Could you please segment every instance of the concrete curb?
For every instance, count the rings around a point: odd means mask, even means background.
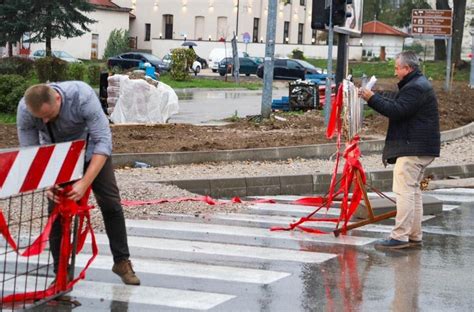
[[[113,154],[113,164],[117,167],[131,165],[136,161],[144,162],[153,166],[161,166],[210,162],[219,162],[224,161],[228,162],[235,161],[268,161],[283,160],[291,158],[328,158],[336,152],[336,144],[330,143],[328,144],[310,145],[283,147],[232,150],[214,151],[182,152],[150,153],[139,153],[141,154],[127,153]],[[470,134],[474,133],[474,121],[466,126],[442,132],[441,135],[441,141],[446,142],[454,140]],[[384,146],[384,140],[373,140],[359,143],[362,153],[368,154],[382,151]]]
[[[149,181],[152,182],[170,184],[197,194],[208,195],[217,198],[239,196],[287,195],[324,194],[328,191],[331,178],[331,174],[327,174],[276,176],[250,177],[205,179],[161,181]],[[474,163],[472,164],[428,167],[425,172],[425,176],[432,176],[437,180],[445,178],[449,176],[455,176],[461,178],[470,178],[474,177]],[[386,170],[377,170],[366,172],[367,180],[368,185],[372,185],[381,191],[391,191],[392,185],[392,169]]]

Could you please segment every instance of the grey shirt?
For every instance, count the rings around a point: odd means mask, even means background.
[[[61,96],[61,106],[58,118],[54,121],[50,122],[51,136],[45,123],[39,118],[35,118],[28,110],[24,98],[21,99],[17,111],[17,127],[20,146],[31,146],[72,141],[74,140],[85,139],[89,136],[86,154],[86,161],[90,161],[92,154],[97,154],[110,156],[112,151],[112,141],[111,132],[108,121],[102,109],[98,98],[95,92],[90,86],[83,82],[79,81],[66,81],[68,82],[51,83],[50,86],[56,90]]]

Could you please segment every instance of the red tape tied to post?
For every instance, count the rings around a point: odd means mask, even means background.
[[[342,234],[346,234],[347,224],[356,210],[362,197],[362,191],[360,185],[356,182],[355,168],[361,173],[362,184],[366,182],[366,177],[359,159],[361,155],[359,147],[359,137],[356,136],[348,142],[342,155],[345,160],[345,164],[342,173],[339,187],[336,191],[337,179],[337,175],[340,159],[342,124],[341,115],[343,104],[343,95],[342,84],[340,84],[335,102],[333,102],[330,119],[328,125],[326,136],[331,139],[337,133],[337,152],[336,161],[328,193],[323,197],[313,197],[303,198],[294,202],[297,204],[319,207],[308,216],[301,218],[296,222],[291,224],[287,227],[272,227],[271,231],[284,230],[293,230],[297,228],[305,232],[320,234],[327,234],[327,232],[302,225],[307,222],[332,222],[336,223],[336,230],[342,221]],[[329,209],[335,198],[342,194],[342,200],[341,211],[338,218],[318,218],[312,217],[323,208]],[[354,190],[351,198],[349,198],[350,189]]]
[[[90,188],[86,193],[82,199],[78,202],[67,199],[64,194],[71,188],[67,187],[60,195],[60,201],[55,207],[49,217],[46,225],[43,231],[34,242],[21,253],[10,233],[2,211],[0,210],[0,229],[2,235],[13,250],[22,256],[27,257],[34,256],[42,253],[48,240],[52,225],[57,218],[61,217],[62,238],[61,243],[59,266],[55,282],[46,290],[22,293],[7,296],[2,298],[2,302],[7,303],[11,302],[40,300],[41,299],[52,296],[60,292],[71,289],[79,280],[85,278],[85,274],[90,265],[98,254],[98,249],[90,218],[90,210],[94,207],[87,204],[90,192]],[[68,273],[69,259],[72,253],[71,232],[72,221],[77,214],[79,218],[77,254],[83,249],[87,236],[90,232],[91,237],[92,255],[83,269],[76,278],[68,282]]]

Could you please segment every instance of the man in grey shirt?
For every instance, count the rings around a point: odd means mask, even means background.
[[[88,139],[84,177],[73,184],[71,190],[65,195],[72,200],[81,200],[90,185],[103,216],[106,231],[114,260],[113,272],[120,276],[123,282],[130,285],[139,285],[140,281],[133,270],[129,252],[125,223],[121,201],[111,161],[112,139],[109,124],[93,88],[78,80],[58,83],[32,85],[25,93],[19,104],[17,114],[17,127],[20,146],[31,146],[64,142],[82,139]],[[53,255],[55,272],[58,268],[61,233],[60,219],[55,221],[50,237],[51,251]],[[53,208],[55,199],[53,190],[49,190],[47,194],[50,201],[50,213]]]

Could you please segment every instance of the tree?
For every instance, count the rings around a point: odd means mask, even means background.
[[[466,0],[453,0],[453,22],[452,45],[453,43],[452,52],[452,60],[455,64],[459,65],[461,61],[462,41],[463,37],[465,17],[466,7]],[[445,40],[441,39],[442,40],[435,40],[435,60],[442,60],[446,59],[446,49]],[[448,0],[436,0],[436,9],[452,10],[449,5]]]
[[[415,9],[431,9],[431,6],[424,0],[407,0],[402,3],[400,7],[397,11],[395,15],[394,21],[394,25],[401,27],[408,26],[411,24],[411,20],[412,10]]]
[[[129,36],[128,31],[119,29],[114,29],[110,34],[104,52],[103,58],[105,59],[125,52],[130,51],[129,42]]]
[[[8,47],[8,55],[12,57],[12,50],[11,48],[12,44],[18,42],[22,38],[23,34],[29,30],[31,24],[29,20],[29,16],[31,13],[31,5],[30,1],[22,0],[0,0],[0,23],[1,27],[0,38],[0,45],[2,46],[6,44]]]
[[[32,13],[29,20],[33,32],[31,42],[46,42],[46,55],[51,57],[51,39],[58,37],[63,37],[70,38],[80,36],[89,31],[88,24],[97,22],[82,14],[84,12],[90,12],[94,11],[93,5],[86,0],[77,0],[73,1],[63,0],[35,0],[30,2],[31,11]]]

